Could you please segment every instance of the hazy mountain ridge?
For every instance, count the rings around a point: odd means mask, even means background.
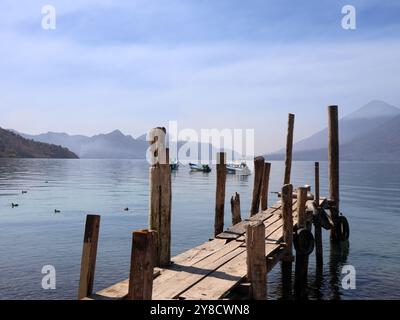
[[[66,148],[57,145],[34,141],[23,137],[11,131],[0,128],[0,158],[62,158],[75,159],[79,157],[75,154]]]
[[[351,114],[341,119],[339,123],[340,145],[340,156],[341,160],[376,161],[393,161],[399,159],[400,151],[400,137],[398,129],[400,126],[400,109],[379,100],[374,100]],[[293,155],[293,160],[327,160],[327,144],[328,140],[327,127],[306,139],[300,141],[294,144]],[[280,160],[284,159],[284,148],[267,156],[271,160]]]
[[[50,132],[38,135],[20,134],[23,136],[38,141],[62,145],[72,150],[81,158],[104,159],[141,159],[145,158],[145,152],[148,146],[147,142],[142,140],[138,140],[129,135],[124,135],[120,130],[115,130],[107,134],[100,134],[90,137],[82,135],[69,135],[65,133],[60,133]]]

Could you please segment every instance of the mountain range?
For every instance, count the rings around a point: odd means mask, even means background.
[[[395,161],[400,159],[400,109],[383,101],[377,100],[373,100],[356,111],[340,119],[339,124],[340,160],[357,161]],[[294,144],[293,149],[293,160],[327,160],[328,154],[327,148],[328,138],[328,130],[326,128]],[[271,160],[280,160],[284,159],[285,150],[282,149],[266,156]]]
[[[145,134],[135,139],[129,135],[125,135],[117,129],[107,134],[100,134],[90,137],[82,135],[70,135],[66,133],[49,132],[37,135],[24,134],[14,131],[14,136],[10,136],[10,132],[1,128],[0,145],[0,158],[7,155],[14,156],[39,157],[73,157],[99,159],[144,159],[148,145]],[[381,100],[374,100],[339,120],[340,152],[340,160],[359,161],[398,161],[400,157],[400,109]],[[293,160],[322,161],[327,159],[328,130],[326,128],[305,139],[301,140],[294,144],[293,151]],[[265,156],[270,160],[284,160],[285,149],[281,149]],[[218,151],[212,145],[208,144],[210,154],[214,154]],[[186,142],[178,142],[178,148]],[[205,147],[199,143],[199,148]],[[237,153],[234,158],[238,158]],[[38,142],[43,144],[34,144]]]
[[[78,156],[66,148],[57,145],[44,143],[31,140],[23,137],[11,131],[0,128],[0,158],[67,158],[74,159]]]
[[[49,132],[47,133],[36,135],[31,135],[22,133],[18,133],[26,138],[46,143],[54,144],[66,147],[71,150],[79,156],[79,158],[102,159],[143,159],[145,156],[145,152],[148,147],[148,142],[141,139],[135,139],[129,135],[124,135],[120,130],[116,130],[107,134],[100,134],[90,137],[82,135],[71,135],[64,133]]]

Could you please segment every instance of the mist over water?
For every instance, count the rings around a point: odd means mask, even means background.
[[[75,299],[77,294],[85,217],[89,213],[101,214],[100,236],[95,281],[95,291],[128,277],[130,259],[131,231],[147,227],[148,213],[148,164],[141,160],[76,160],[0,159],[0,299]],[[341,210],[349,220],[351,229],[349,245],[330,247],[329,232],[323,231],[324,247],[324,268],[322,277],[316,274],[314,252],[310,257],[309,271],[310,299],[400,299],[400,293],[400,252],[398,237],[400,226],[400,210],[398,205],[400,198],[400,163],[373,163],[341,162]],[[190,172],[188,167],[182,166],[172,174],[173,194],[172,221],[172,254],[174,255],[204,242],[212,236],[214,220],[215,182],[215,170],[208,174]],[[250,206],[253,181],[253,176],[241,178],[228,174],[225,214],[225,227],[230,224],[230,197],[235,191],[241,194],[242,217],[247,217]],[[294,186],[309,184],[313,186],[314,162],[293,162],[292,181]],[[341,267],[346,264],[352,264],[357,270],[357,290],[346,290],[341,289]],[[41,286],[43,265],[55,265],[57,275],[57,290],[43,290]],[[269,299],[281,299],[280,268],[278,264],[269,275],[268,282]],[[284,168],[283,162],[272,162],[270,186],[270,191],[279,191],[282,185]],[[327,196],[327,163],[321,163],[321,196]],[[278,199],[270,194],[270,205]],[[12,208],[10,203],[19,203],[18,207]],[[55,209],[62,211],[55,214]]]

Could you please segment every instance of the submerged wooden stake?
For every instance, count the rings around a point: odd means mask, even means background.
[[[149,204],[150,208],[149,221],[149,229],[157,231],[156,248],[157,246],[156,265],[161,267],[165,267],[169,265],[171,256],[170,250],[171,240],[171,200],[172,196],[171,183],[171,169],[167,160],[167,152],[165,146],[165,137],[166,133],[165,128],[156,128],[151,130],[150,134],[151,142],[150,140],[152,154],[150,172],[150,199]]]
[[[232,225],[234,225],[242,221],[241,215],[240,200],[240,195],[236,192],[231,198],[231,203],[232,221]]]
[[[132,242],[131,265],[130,270],[129,287],[127,299],[130,300],[151,300],[152,296],[153,282],[153,278],[156,254],[156,232],[147,230],[139,230],[134,232],[133,231]]]
[[[224,214],[225,200],[226,178],[226,154],[223,152],[219,152],[217,155],[217,176],[216,191],[215,214],[214,237],[223,232],[224,224]]]
[[[328,127],[328,151],[329,173],[329,197],[330,202],[337,210],[331,210],[332,216],[332,220],[335,222],[337,219],[339,208],[339,142],[339,138],[338,115],[338,106],[328,106],[328,116],[329,120]],[[334,227],[331,230],[331,239],[335,240]]]
[[[100,215],[87,215],[85,229],[83,246],[81,264],[80,278],[78,294],[78,299],[82,299],[91,295],[93,291],[93,287],[95,271],[97,251],[98,241],[99,235],[100,219]]]
[[[295,277],[295,292],[297,297],[302,298],[306,296],[307,281],[308,261],[308,255],[296,251]],[[307,194],[308,190],[304,187],[297,188],[297,206],[298,226],[298,230],[303,229],[307,227],[306,217],[305,215],[307,198]]]
[[[254,158],[254,183],[252,201],[251,205],[250,214],[252,216],[258,213],[260,208],[260,203],[262,184],[263,180],[264,168],[265,159],[261,156]]]
[[[284,185],[289,184],[291,179],[292,154],[293,145],[294,125],[295,115],[293,114],[289,114],[288,119],[288,127],[287,136],[286,149],[285,168]]]
[[[292,199],[293,187],[291,184],[283,185],[282,192],[282,196],[281,200],[282,204],[282,208],[283,230],[283,238],[286,245],[286,251],[284,255],[282,260],[284,261],[293,262],[293,248],[292,250],[293,242],[293,224],[292,203]]]
[[[250,292],[250,297],[256,300],[265,300],[267,291],[266,285],[267,273],[267,268],[265,254],[265,228],[264,223],[260,221],[254,224],[249,224],[246,228],[246,237],[247,259],[247,280],[251,283]]]
[[[265,162],[264,165],[263,178],[262,182],[261,197],[261,210],[263,211],[268,209],[268,201],[269,185],[270,171],[271,167],[271,163]]]
[[[316,263],[317,269],[322,268],[323,264],[323,256],[322,235],[322,230],[321,226],[318,222],[314,222],[314,231],[316,259]],[[315,196],[314,201],[316,207],[319,208],[320,193],[319,180],[319,162],[315,162]]]

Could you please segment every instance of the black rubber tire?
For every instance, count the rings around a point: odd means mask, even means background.
[[[302,228],[298,230],[297,231],[293,240],[294,246],[297,253],[305,255],[309,255],[313,252],[315,243],[313,234],[307,229],[306,228]]]
[[[335,230],[335,236],[337,240],[344,241],[348,240],[350,235],[350,230],[348,221],[346,217],[344,216],[339,216],[336,223]]]

